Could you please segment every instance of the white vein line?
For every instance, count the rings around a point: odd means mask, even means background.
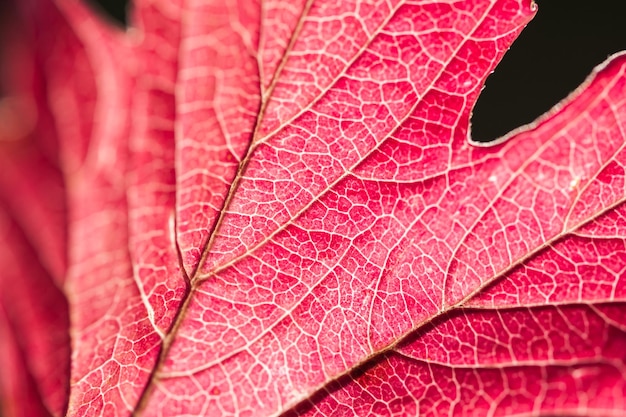
[[[611,106],[611,113],[617,122],[616,124],[621,134],[622,142],[614,151],[610,157],[603,163],[600,166],[592,176],[579,191],[568,212],[564,220],[564,228],[569,223],[569,219],[574,209],[579,202],[579,200],[587,189],[592,185],[597,178],[608,166],[611,162],[617,162],[616,157],[626,146],[626,133],[619,122],[621,119],[615,112],[615,111]],[[608,84],[603,91],[612,89],[618,81],[617,77],[612,83]],[[597,100],[592,101],[592,107],[602,100],[608,99],[605,97],[600,98],[598,94]]]
[[[390,353],[401,357],[412,362],[416,362],[425,364],[434,365],[457,369],[467,369],[484,370],[503,369],[532,366],[561,366],[566,367],[574,365],[587,364],[602,364],[614,366],[618,369],[624,368],[624,363],[617,360],[611,360],[601,356],[590,358],[580,358],[568,360],[566,359],[555,359],[551,358],[540,360],[526,359],[528,360],[513,360],[504,363],[490,364],[451,364],[443,361],[429,360],[422,358],[415,357],[405,352],[393,349]]]

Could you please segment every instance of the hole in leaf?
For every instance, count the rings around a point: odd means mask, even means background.
[[[93,5],[96,10],[116,22],[122,25],[127,25],[127,7],[130,0],[87,0],[87,4]]]
[[[622,0],[604,1],[537,0],[539,10],[535,18],[524,30],[487,81],[486,86],[480,96],[472,116],[472,137],[476,140],[486,142],[497,138],[520,126],[531,122],[551,108],[579,86],[597,65],[604,61],[610,54],[626,49],[626,30],[624,24],[626,13],[626,3]]]

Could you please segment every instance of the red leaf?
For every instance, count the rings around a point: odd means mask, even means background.
[[[530,0],[493,0],[446,2],[229,2],[135,1],[131,28],[126,32],[103,23],[81,4],[71,0],[20,2],[25,30],[13,44],[7,86],[21,108],[30,109],[31,131],[0,146],[0,235],[7,250],[1,255],[0,341],[0,392],[6,415],[86,415],[542,415],[621,415],[626,409],[626,277],[625,208],[626,54],[613,55],[579,90],[543,118],[486,148],[469,142],[469,116],[485,79],[535,10]],[[4,129],[0,138],[16,137],[15,129]]]

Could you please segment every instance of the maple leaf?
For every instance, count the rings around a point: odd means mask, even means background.
[[[531,0],[425,1],[234,1],[227,2],[135,1],[129,31],[111,27],[74,0],[20,2],[24,27],[6,49],[11,62],[4,83],[12,98],[4,100],[1,114],[23,114],[19,123],[7,117],[0,131],[0,266],[0,399],[6,416],[323,415],[620,415],[626,410],[626,219],[625,205],[626,53],[610,57],[576,92],[540,120],[486,147],[470,143],[469,117],[484,80],[536,10]]]

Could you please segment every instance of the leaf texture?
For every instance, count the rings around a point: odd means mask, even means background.
[[[626,277],[625,214],[626,54],[611,56],[576,92],[542,118],[487,147],[471,142],[469,119],[484,80],[536,10],[530,0],[432,1],[185,1],[139,0],[133,3],[131,26],[126,32],[103,22],[81,3],[70,0],[20,2],[24,36],[13,42],[10,93],[29,105],[35,121],[27,136],[0,144],[0,237],[3,241],[0,315],[0,364],[9,370],[0,380],[6,415],[132,416],[460,415],[622,415],[626,409]],[[28,399],[32,411],[17,407]]]

